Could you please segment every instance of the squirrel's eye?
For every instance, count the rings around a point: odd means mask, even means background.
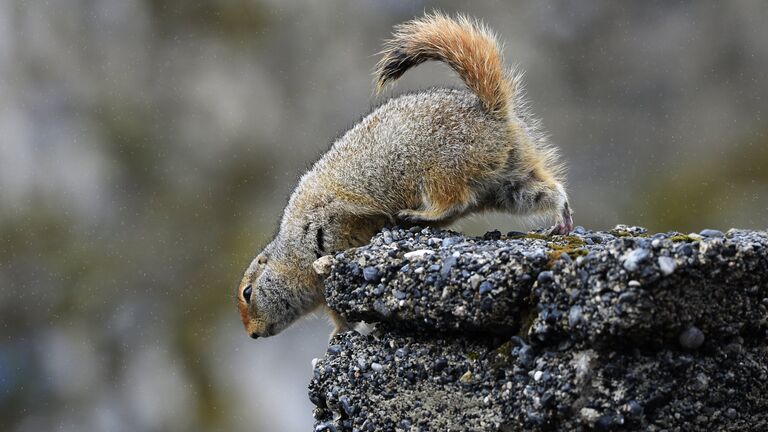
[[[246,303],[250,303],[250,300],[252,292],[252,285],[248,284],[246,287],[243,291],[243,299],[244,297]]]

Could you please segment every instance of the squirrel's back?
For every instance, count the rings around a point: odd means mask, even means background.
[[[424,179],[445,176],[444,185],[447,192],[455,190],[452,183],[465,178],[473,178],[480,182],[502,168],[508,156],[509,132],[505,120],[488,113],[477,95],[467,90],[434,88],[425,91],[404,95],[391,99],[364,118],[341,137],[308,174],[307,186],[321,185],[334,190],[334,194],[353,202],[365,201],[362,206],[380,214],[420,206]]]
[[[454,69],[469,90],[435,88],[394,98],[385,103],[344,134],[303,179],[299,189],[321,187],[372,212],[385,213],[423,206],[425,194],[475,203],[480,192],[466,183],[485,184],[488,179],[497,178],[506,167],[513,152],[516,160],[524,162],[530,152],[514,150],[530,135],[522,132],[522,124],[510,121],[510,117],[519,115],[515,107],[516,79],[508,74],[503,66],[499,43],[493,33],[479,21],[460,16],[455,19],[436,12],[397,26],[391,39],[385,42],[382,60],[377,64],[375,75],[379,90],[403,75],[407,70],[429,60],[442,61]]]

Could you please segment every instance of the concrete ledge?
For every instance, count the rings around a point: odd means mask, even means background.
[[[640,228],[620,226],[609,232],[591,232],[578,228],[573,235],[549,237],[536,233],[489,233],[481,238],[464,237],[456,233],[427,229],[385,229],[369,245],[336,255],[326,284],[328,304],[353,321],[379,322],[373,334],[364,336],[351,332],[335,337],[326,356],[316,363],[309,396],[316,405],[317,430],[676,430],[768,430],[768,343],[768,235],[764,232],[732,230],[726,233],[707,230],[690,236],[677,233],[649,234]]]

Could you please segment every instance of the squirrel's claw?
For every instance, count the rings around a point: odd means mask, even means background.
[[[563,223],[561,222],[550,229],[549,235],[566,235],[571,232],[570,231],[570,229]]]
[[[550,235],[567,235],[573,230],[574,226],[571,212],[568,205],[567,206],[567,202],[562,212],[561,219],[550,231]]]

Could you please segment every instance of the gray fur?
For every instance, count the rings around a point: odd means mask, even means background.
[[[254,261],[246,272],[240,288],[253,283],[254,290],[244,323],[253,336],[275,335],[299,317],[324,304],[321,278],[312,269],[312,263],[320,256],[367,243],[372,235],[386,224],[424,224],[442,226],[458,218],[478,211],[499,210],[525,216],[550,216],[558,219],[557,233],[567,232],[572,226],[562,172],[555,154],[528,113],[517,76],[510,81],[514,92],[500,117],[498,109],[491,110],[471,91],[437,88],[391,99],[363,119],[334,143],[330,150],[301,178],[286,207],[277,236]],[[346,321],[331,311],[338,330],[346,327]]]

